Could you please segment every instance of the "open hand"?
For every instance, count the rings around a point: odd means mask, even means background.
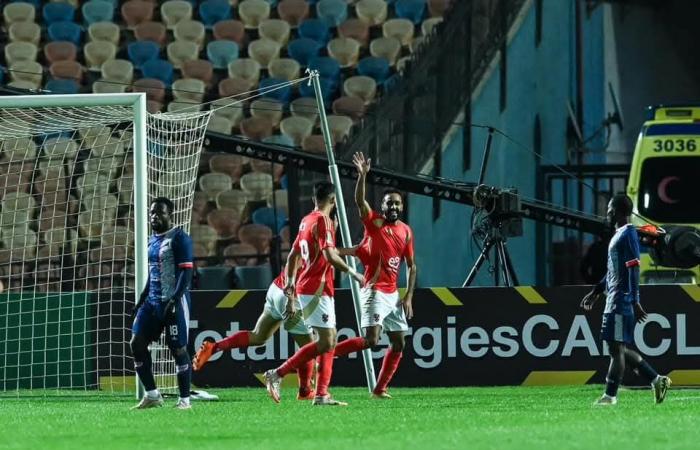
[[[287,296],[287,302],[285,308],[284,316],[284,320],[287,320],[295,316],[296,312],[296,297],[297,296],[293,295],[291,296]]]
[[[582,300],[579,306],[586,311],[590,311],[593,307],[596,302],[601,298],[603,294],[599,293],[589,292]]]
[[[407,319],[408,320],[412,319],[413,315],[412,300],[412,298],[407,296],[401,300],[401,303]]]
[[[371,158],[367,160],[362,152],[356,152],[353,156],[353,162],[358,171],[359,175],[366,175],[370,170],[371,162]]]
[[[645,322],[647,318],[647,314],[645,310],[643,308],[640,303],[635,303],[634,306],[634,310],[635,318],[637,323],[641,323]]]

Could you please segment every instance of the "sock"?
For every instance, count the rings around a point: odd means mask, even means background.
[[[142,384],[143,384],[146,391],[152,391],[156,390],[156,386],[153,375],[151,369],[151,356],[149,351],[145,351],[141,357],[142,361],[135,360],[135,369]]]
[[[640,375],[644,377],[650,383],[654,381],[659,374],[650,366],[646,360],[642,360],[639,364],[637,368]]]
[[[180,398],[189,398],[190,394],[191,370],[190,358],[187,352],[183,351],[184,352],[175,352],[175,357],[177,377]]]
[[[300,366],[297,370],[299,379],[299,390],[301,394],[306,394],[312,390],[311,384],[311,380],[313,373],[315,362],[314,358],[305,363]]]
[[[150,399],[154,400],[160,398],[161,395],[157,389],[152,389],[154,390],[149,390],[146,392],[146,396]]]
[[[301,348],[276,370],[277,374],[282,377],[286,376],[287,374],[297,370],[302,365],[309,361],[313,361],[314,358],[319,355],[316,343],[312,342],[307,344]]]
[[[318,380],[317,378],[316,395],[319,396],[324,396],[328,394],[328,389],[332,375],[333,361],[335,356],[333,351],[331,351],[320,355],[319,359]]]
[[[235,348],[243,348],[248,347],[250,339],[250,331],[244,330],[245,331],[240,331],[222,340],[215,343],[215,351],[224,351],[229,350]]]
[[[616,397],[617,392],[619,387],[619,381],[607,378],[606,381],[606,385],[605,394],[610,397]]]
[[[365,339],[361,337],[357,337],[344,340],[336,345],[334,352],[335,356],[343,356],[363,350],[368,348],[367,344]]]
[[[388,385],[397,369],[402,357],[402,352],[395,352],[389,347],[385,355],[374,392],[378,393],[386,391]]]

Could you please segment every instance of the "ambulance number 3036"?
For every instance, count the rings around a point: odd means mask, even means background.
[[[697,143],[695,139],[654,139],[653,142],[653,152],[686,152],[693,152],[697,150]]]

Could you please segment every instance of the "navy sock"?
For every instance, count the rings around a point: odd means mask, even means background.
[[[647,379],[651,383],[659,374],[650,366],[646,360],[642,360],[639,364],[637,368],[640,375]]]
[[[190,396],[191,370],[190,357],[186,351],[179,351],[175,353],[175,358],[177,374],[177,378],[180,398],[185,398]]]
[[[146,351],[143,354],[140,361],[135,358],[135,369],[138,375],[139,379],[144,386],[145,390],[148,391],[155,390],[156,386],[152,372],[151,367],[152,364],[150,352]]]
[[[620,382],[616,380],[612,380],[608,378],[607,380],[606,378],[606,385],[605,394],[611,397],[616,397]]]

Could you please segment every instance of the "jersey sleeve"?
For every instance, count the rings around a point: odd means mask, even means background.
[[[363,224],[366,228],[368,227],[372,227],[376,226],[373,222],[378,219],[383,219],[383,217],[373,209],[372,210],[371,208],[369,213],[366,217],[362,219]]]
[[[179,269],[193,269],[193,248],[192,241],[189,235],[184,232],[180,232],[173,241],[173,251],[175,263]]]
[[[406,258],[413,257],[414,255],[414,242],[412,229],[408,226],[407,229],[406,240],[407,240],[403,255],[405,259]]]
[[[625,264],[627,268],[639,266],[640,262],[640,252],[638,238],[636,231],[634,229],[630,229],[625,235],[623,251],[623,257]]]
[[[323,216],[319,216],[319,217],[316,223],[316,229],[317,235],[315,236],[320,252],[326,248],[334,248],[335,244],[334,229],[332,221],[329,217]]]

